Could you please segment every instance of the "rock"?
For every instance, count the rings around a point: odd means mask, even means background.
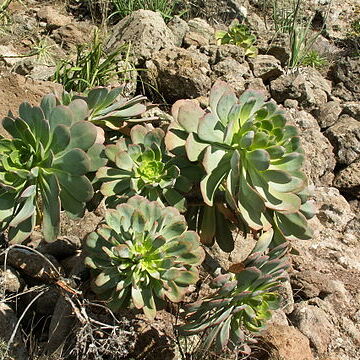
[[[68,257],[61,261],[61,264],[64,270],[67,277],[68,277],[72,274],[80,274],[85,271],[86,271],[86,268],[83,262],[84,260],[85,255],[81,253],[78,253],[74,255],[69,257]]]
[[[298,101],[293,99],[286,99],[284,102],[284,107],[291,109],[297,109],[299,104],[298,105]]]
[[[195,18],[188,21],[189,30],[185,35],[184,40],[184,44],[187,46],[195,45],[196,46],[204,46],[208,45],[211,40],[214,40],[215,32],[213,28],[204,20],[200,18]]]
[[[330,283],[332,278],[327,275],[317,272],[310,270],[303,270],[305,271],[297,272],[291,274],[291,284],[296,297],[305,300],[317,297],[323,298],[328,295],[332,293],[332,289]]]
[[[184,38],[184,44],[186,48],[193,47],[195,48],[208,45],[209,44],[209,40],[204,37],[200,34],[195,32],[187,32]]]
[[[341,98],[346,101],[350,98],[350,101],[360,101],[360,64],[357,58],[351,58],[347,57],[337,61],[335,67],[333,76],[336,84],[342,84],[344,91],[348,90],[346,96],[340,94],[334,93]]]
[[[316,306],[308,304],[305,302],[299,304],[295,304],[295,308],[292,314],[289,315],[290,320],[294,326],[298,328],[310,341],[311,346],[316,350],[318,354],[326,354],[331,343],[335,336],[336,330],[324,310]]]
[[[68,302],[64,296],[59,296],[57,301],[53,315],[50,322],[49,331],[49,338],[46,347],[47,352],[51,354],[60,348],[71,335],[72,337],[72,330],[76,323],[76,317],[74,313],[73,309],[69,301]]]
[[[71,52],[76,52],[76,47],[85,43],[88,43],[92,40],[94,32],[98,27],[86,22],[74,22],[63,26],[53,31],[52,36],[55,42],[61,46],[65,50]]]
[[[53,315],[56,303],[59,297],[60,287],[56,286],[51,286],[44,290],[41,296],[34,301],[34,297],[39,293],[34,288],[30,288],[28,292],[26,292],[21,296],[20,301],[18,305],[17,311],[21,314],[27,306],[31,303],[31,308],[36,314],[41,315],[51,316]]]
[[[7,115],[9,110],[16,114],[21,103],[26,101],[33,105],[38,105],[39,102],[42,96],[49,93],[62,91],[62,86],[51,82],[37,81],[15,74],[12,74],[8,76],[4,76],[0,78],[0,119]],[[4,136],[8,136],[7,134],[0,124],[0,134]]]
[[[331,101],[326,103],[319,106],[319,109],[315,110],[313,114],[317,120],[319,125],[322,129],[325,129],[335,124],[338,119],[338,118],[342,111],[342,107],[339,101]]]
[[[20,292],[24,288],[25,284],[24,280],[20,277],[20,275],[16,270],[11,267],[8,266],[4,269],[3,265],[0,271],[0,294],[7,292],[16,293]]]
[[[186,21],[180,18],[179,16],[175,15],[170,21],[167,25],[168,27],[172,32],[174,36],[174,44],[179,47],[182,45],[185,35],[189,30],[189,26]]]
[[[265,53],[273,56],[280,61],[282,67],[285,67],[287,65],[291,55],[289,40],[289,36],[286,34],[278,34],[275,39],[271,38],[269,44],[268,42],[264,48],[265,49],[259,49],[261,50]]]
[[[0,63],[2,62],[7,66],[14,66],[19,60],[19,58],[17,56],[19,55],[16,50],[12,45],[0,45]]]
[[[279,325],[288,326],[289,324],[288,322],[286,313],[282,310],[281,309],[277,309],[277,310],[272,311],[272,315],[268,322],[267,323],[268,326],[273,325]]]
[[[70,256],[74,255],[81,247],[81,242],[78,236],[73,236],[69,235],[60,237],[55,241],[50,243],[44,243],[37,249],[43,253],[51,255],[58,259],[63,259]]]
[[[284,74],[270,83],[270,89],[273,99],[279,103],[283,103],[287,99],[294,99],[298,101],[299,105],[309,110],[319,107],[322,104],[326,103],[331,92],[331,84],[329,80],[324,79],[318,71],[312,68],[307,68],[300,72],[289,74]]]
[[[48,29],[52,30],[69,24],[72,22],[72,18],[68,16],[66,16],[62,14],[55,8],[51,6],[43,6],[38,10],[37,15],[37,17],[41,20],[45,22],[46,22]]]
[[[340,193],[338,189],[332,188],[318,187],[313,191],[313,195],[316,200],[316,204],[318,209],[317,217],[324,226],[325,227],[334,229],[338,232],[342,234],[348,224],[354,217],[350,207],[346,200]]]
[[[218,61],[220,61],[226,58],[231,57],[240,62],[245,59],[245,51],[243,48],[236,45],[229,44],[225,44],[217,47],[216,56]]]
[[[143,75],[148,78],[148,82],[157,88],[160,93],[170,102],[185,98],[195,98],[199,96],[203,96],[207,94],[211,86],[211,81],[208,75],[210,72],[210,67],[208,63],[208,59],[205,55],[192,51],[180,48],[169,48],[161,51],[154,55],[151,61],[146,63],[147,70]]]
[[[125,44],[132,43],[131,50],[134,56],[140,59],[146,60],[150,59],[152,54],[156,53],[162,49],[175,46],[175,38],[172,32],[166,25],[160,13],[147,10],[138,10],[127,16],[118,23],[112,28],[112,34],[106,45],[107,51],[113,51]]]
[[[273,360],[314,360],[309,344],[309,340],[298,330],[294,326],[278,325],[270,325],[268,329],[262,334],[261,345],[264,346],[267,355],[266,359]]]
[[[265,82],[273,80],[279,77],[282,73],[281,65],[279,60],[277,60],[274,56],[270,55],[259,55],[254,58],[249,60],[250,66],[256,78],[261,78]]]
[[[325,131],[324,134],[329,140],[333,146],[336,157],[337,163],[344,165],[348,165],[360,158],[360,122],[354,119],[347,115],[342,115],[336,123]]]
[[[343,104],[343,113],[348,115],[357,120],[360,121],[360,103],[356,102],[350,102]]]
[[[279,289],[279,293],[281,297],[281,310],[286,314],[287,314],[291,313],[294,309],[294,304],[293,291],[290,283],[290,279],[288,276],[288,280],[282,283],[280,288]]]
[[[40,65],[35,65],[31,71],[30,70],[29,77],[30,77],[35,80],[39,80],[46,81],[50,79],[54,76],[56,69],[56,67],[54,66]]]
[[[13,331],[14,331],[18,321],[17,317],[13,310],[6,304],[0,302],[0,340],[4,341],[7,344],[11,338]],[[9,347],[9,355],[10,355],[9,359],[24,360],[28,360],[29,356],[27,352],[26,347],[21,335],[21,330],[19,327],[16,332],[13,340]],[[8,357],[5,357],[4,360],[8,360]]]
[[[209,40],[210,41],[214,36],[214,32],[215,34],[214,28],[210,25],[204,19],[200,18],[195,18],[188,21],[189,31],[192,32],[198,33]]]
[[[245,90],[245,79],[250,77],[250,69],[249,64],[245,61],[241,63],[237,61],[231,57],[229,57],[217,63],[217,64],[212,67],[213,73],[212,71],[211,78],[212,82],[215,82],[218,78],[225,81],[234,88],[235,92],[239,95]]]
[[[299,111],[295,109],[289,109],[287,112],[287,117],[290,123],[295,125],[300,129],[299,133],[302,146],[305,152],[305,158],[303,168],[303,170],[308,177],[311,183],[320,186],[331,185],[334,177],[333,173],[336,163],[332,145],[326,137],[322,134],[315,118],[310,114],[304,111]]]
[[[84,216],[79,219],[72,219],[67,216],[63,211],[61,214],[61,220],[60,224],[61,226],[60,233],[62,237],[73,239],[74,243],[77,247],[77,240],[75,240],[75,237],[82,240],[90,233],[94,231],[98,225],[103,219],[102,213],[98,213],[98,209],[92,212],[86,211]]]
[[[333,184],[334,186],[342,191],[347,193],[355,197],[360,198],[360,158],[359,158],[344,169],[339,171],[339,172],[335,177]]]
[[[9,250],[7,256],[7,263],[18,270],[22,273],[34,278],[39,279],[46,282],[57,280],[63,273],[62,269],[60,265],[54,257],[50,255],[44,255],[42,256],[30,250],[23,248],[16,248],[16,247]]]
[[[220,62],[230,57],[239,62],[240,63],[245,63],[245,53],[244,49],[238,46],[230,44],[226,44],[222,45],[209,45],[200,47],[200,52],[209,57],[209,65],[215,65]]]
[[[245,84],[245,89],[248,90],[253,90],[257,91],[263,95],[265,99],[269,99],[270,97],[270,95],[267,88],[263,82],[261,78],[251,78],[247,80]]]

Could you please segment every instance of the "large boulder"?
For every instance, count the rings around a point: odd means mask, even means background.
[[[329,318],[328,314],[322,309],[316,306],[304,302],[300,304],[296,304],[294,312],[291,314],[290,319],[293,324],[310,340],[310,344],[314,347],[319,354],[326,354],[337,333],[336,329]]]
[[[284,74],[275,80],[271,82],[270,87],[271,94],[275,101],[282,103],[287,99],[293,99],[298,101],[300,106],[306,109],[311,110],[317,108],[321,105],[326,103],[331,93],[331,84],[329,80],[324,79],[318,71],[312,68],[307,68],[299,72],[287,74]]]
[[[188,46],[194,45],[195,46],[204,46],[208,45],[211,41],[215,39],[215,32],[213,28],[204,20],[200,18],[195,18],[188,21],[189,29],[185,36],[184,41],[185,45]]]
[[[310,114],[304,111],[299,111],[296,109],[288,109],[287,114],[290,124],[296,125],[299,130],[300,128],[299,135],[300,134],[302,146],[305,152],[305,159],[303,169],[312,184],[319,186],[331,185],[334,177],[333,173],[336,163],[332,145],[326,137],[322,133],[315,118]]]
[[[280,325],[271,325],[262,335],[261,344],[267,354],[266,359],[273,360],[279,359],[294,360],[314,360],[310,347],[309,341],[299,330],[292,326]]]
[[[160,13],[147,10],[139,10],[132,13],[123,19],[112,28],[112,34],[107,42],[106,47],[110,52],[124,45],[131,43],[131,51],[134,56],[142,60],[147,60],[151,58],[152,54],[156,53],[162,49],[174,46],[176,39],[172,32],[166,25]]]
[[[348,101],[360,101],[360,63],[358,59],[354,58],[344,58],[337,62],[335,66],[334,73],[334,80],[337,85],[334,89],[334,94],[339,97],[343,100]]]
[[[347,115],[342,115],[336,123],[325,131],[324,134],[329,140],[333,146],[336,157],[337,163],[344,165],[348,165],[360,158],[360,122],[354,119]]]
[[[349,166],[339,171],[334,180],[334,186],[338,188],[343,192],[350,194],[355,197],[360,198],[360,157],[359,159],[350,164]]]
[[[333,125],[337,122],[338,118],[342,111],[342,107],[339,101],[330,101],[326,103],[321,105],[320,105],[318,110],[314,111],[314,115],[316,118],[321,129],[325,129]]]
[[[147,70],[143,75],[145,79],[145,83],[149,83],[153,87],[157,88],[167,101],[172,102],[184,98],[194,98],[207,95],[211,85],[211,81],[209,75],[210,71],[210,67],[208,63],[208,58],[203,54],[185,49],[172,47],[174,48],[164,49],[153,56],[152,60],[146,63]]]
[[[63,89],[61,85],[45,81],[36,81],[16,74],[7,75],[0,78],[0,136],[8,137],[9,136],[2,126],[1,123],[2,118],[7,115],[9,110],[16,114],[21,103],[26,101],[33,105],[38,105],[41,97],[49,93],[55,92],[59,92]]]
[[[212,71],[211,78],[214,83],[218,78],[226,82],[234,88],[235,92],[239,95],[245,90],[245,85],[246,79],[250,78],[251,74],[249,64],[241,59],[238,61],[231,57],[228,57],[212,66],[213,73]]]
[[[254,58],[249,60],[250,66],[252,70],[255,77],[260,78],[265,82],[273,80],[279,77],[282,73],[281,65],[280,61],[271,55],[259,55]]]

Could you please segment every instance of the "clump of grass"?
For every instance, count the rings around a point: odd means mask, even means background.
[[[124,66],[124,58],[127,65],[128,64],[129,52],[126,45],[108,54],[104,51],[103,43],[99,38],[99,33],[96,31],[91,43],[86,45],[78,46],[76,60],[71,60],[65,59],[59,62],[54,77],[54,81],[63,85],[66,91],[85,92],[97,86],[106,86],[122,77],[123,82],[127,81],[125,74],[130,71],[136,70],[130,66]],[[118,63],[122,63],[121,67]]]
[[[111,0],[114,8],[114,12],[109,17],[118,16],[119,18],[123,18],[128,15],[137,10],[142,9],[155,11],[160,12],[165,20],[170,20],[175,14],[178,3],[178,1],[174,0]]]
[[[312,16],[306,20],[302,10],[302,0],[294,0],[284,2],[280,0],[273,0],[272,13],[272,17],[276,33],[285,33],[289,35],[290,39],[290,49],[291,53],[289,61],[287,65],[289,69],[295,69],[302,65],[307,66],[320,67],[325,65],[325,59],[318,54],[315,54],[312,49],[315,42],[320,35],[322,30],[315,32],[312,29]]]

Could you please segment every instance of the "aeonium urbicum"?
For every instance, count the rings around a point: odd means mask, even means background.
[[[119,205],[114,209],[107,210],[105,216],[105,222],[94,232],[89,235],[86,241],[86,248],[87,256],[84,262],[94,270],[95,276],[92,285],[93,290],[102,299],[106,301],[108,306],[115,311],[132,304],[138,309],[142,309],[149,318],[154,318],[158,301],[167,300],[178,302],[182,300],[189,285],[196,283],[199,277],[197,266],[204,260],[204,251],[201,247],[198,236],[194,231],[187,231],[187,225],[183,216],[174,207],[163,207],[156,201],[151,202],[140,196],[134,196],[125,203]]]
[[[60,217],[60,210],[63,209],[75,216],[82,216],[85,208],[85,203],[93,197],[93,187],[86,174],[91,171],[95,171],[105,163],[101,156],[103,148],[101,142],[103,137],[102,130],[85,120],[88,114],[88,108],[85,101],[78,99],[70,102],[68,106],[58,106],[55,96],[47,95],[42,99],[40,107],[33,107],[27,103],[20,104],[18,118],[11,113],[3,119],[2,124],[5,130],[11,135],[11,139],[0,138],[0,232],[9,227],[8,236],[11,241],[16,243],[24,241],[32,232],[36,224],[41,224],[44,235],[45,241],[54,241],[59,233]]]
[[[182,169],[191,167],[191,163],[185,159],[171,157],[166,151],[163,139],[165,135],[164,131],[159,128],[156,129],[149,125],[148,126],[136,125],[131,130],[131,141],[121,137],[116,143],[106,146],[105,153],[111,163],[107,166],[100,168],[96,175],[97,179],[102,183],[100,190],[103,195],[107,197],[106,201],[110,206],[114,207],[117,203],[122,202],[124,197],[128,198],[136,194],[141,195],[152,201],[157,201],[161,204],[174,206],[181,211],[185,211],[185,198],[182,194],[188,192],[191,188],[192,184],[186,177],[181,174]]]
[[[232,350],[237,348],[250,350],[246,343],[247,339],[246,332],[256,333],[265,328],[267,322],[271,317],[271,311],[280,308],[280,296],[277,291],[287,276],[285,271],[288,266],[286,255],[288,250],[288,244],[284,243],[268,251],[267,249],[274,232],[270,230],[262,235],[253,251],[245,261],[231,266],[228,273],[219,275],[212,280],[210,286],[216,289],[215,293],[186,307],[187,323],[179,328],[180,334],[189,335],[200,333],[204,339],[204,347],[209,348],[214,342],[217,350],[222,350],[226,347]]]
[[[191,100],[180,100],[173,105],[174,122],[170,124],[165,141],[168,149],[175,154],[181,154],[185,152],[190,161],[201,161],[206,173],[200,185],[204,201],[208,206],[212,206],[217,193],[221,191],[225,192],[227,203],[240,214],[242,220],[253,230],[265,230],[276,226],[275,243],[282,239],[294,237],[307,240],[311,236],[304,213],[309,214],[306,202],[299,194],[307,187],[307,180],[301,169],[304,158],[298,133],[294,126],[287,125],[284,115],[273,102],[266,102],[261,94],[253,91],[247,91],[238,99],[232,89],[224,82],[218,80],[212,88],[210,94],[210,107],[205,110]]]

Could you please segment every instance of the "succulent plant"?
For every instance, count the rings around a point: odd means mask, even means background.
[[[244,24],[240,24],[236,18],[230,25],[227,31],[220,30],[215,33],[215,37],[219,44],[231,44],[236,45],[242,47],[245,51],[245,55],[249,57],[255,57],[258,53],[258,51],[254,44],[256,41],[256,37],[251,32],[249,28]]]
[[[219,191],[225,192],[227,204],[240,214],[242,221],[254,230],[265,230],[276,226],[275,243],[289,238],[309,239],[311,235],[305,215],[311,217],[306,196],[300,195],[307,185],[306,177],[300,170],[304,158],[296,128],[286,124],[286,120],[282,112],[278,110],[274,103],[265,101],[259,93],[252,91],[247,91],[238,99],[231,88],[225,82],[217,81],[212,88],[210,94],[210,108],[204,111],[192,100],[180,100],[175,103],[172,110],[175,121],[169,127],[165,140],[168,149],[175,154],[186,153],[190,161],[200,160],[207,174],[201,181],[200,187],[204,201],[208,206],[212,206]]]
[[[102,183],[100,191],[103,195],[107,197],[107,203],[112,207],[122,201],[123,197],[128,198],[136,194],[144,196],[150,200],[176,207],[181,211],[185,211],[185,197],[181,194],[188,192],[191,188],[191,182],[185,177],[180,174],[180,167],[192,166],[188,161],[174,158],[167,155],[163,139],[165,135],[162,129],[137,125],[130,130],[131,141],[122,138],[115,143],[106,147],[105,154],[111,162],[113,166],[106,166],[99,169],[96,176]]]
[[[203,205],[188,205],[186,214],[185,215],[190,229],[194,230],[198,232],[202,243],[207,246],[211,246],[216,242],[224,252],[230,252],[234,250],[234,245],[235,241],[233,233],[236,229],[236,226],[239,225],[236,216],[233,211],[222,202],[218,201],[213,206]]]
[[[163,300],[167,299],[173,302],[181,301],[187,289],[188,285],[196,283],[198,279],[197,265],[201,264],[204,258],[204,252],[200,245],[198,235],[192,231],[187,231],[187,225],[183,216],[174,207],[163,207],[157,202],[152,202],[140,196],[134,196],[125,203],[106,211],[105,223],[100,226],[97,231],[90,234],[86,241],[86,250],[88,255],[84,262],[95,271],[96,275],[92,284],[94,292],[107,302],[108,306],[115,311],[132,303],[137,309],[142,309],[148,318],[153,318],[156,313],[156,299]]]
[[[271,240],[274,231],[270,231],[263,234],[254,250],[243,263],[232,265],[229,271],[234,272],[219,275],[209,284],[217,290],[215,294],[187,306],[186,311],[188,323],[179,328],[181,335],[191,335],[198,333],[204,333],[204,347],[208,348],[215,342],[216,347],[219,351],[226,347],[233,349],[240,347],[246,348],[247,332],[255,333],[263,329],[271,316],[271,310],[279,308],[280,298],[276,291],[285,279],[287,264],[285,256],[287,252],[287,244],[285,243],[274,248],[264,255],[264,252]]]
[[[82,99],[87,103],[89,110],[87,120],[97,125],[103,126],[113,130],[117,130],[124,125],[124,121],[131,122],[141,122],[145,120],[140,117],[146,110],[148,108],[142,103],[146,100],[146,96],[139,95],[132,98],[126,98],[121,96],[123,89],[122,87],[115,88],[110,90],[105,87],[97,87],[88,92],[87,96],[83,96],[77,95],[72,92],[69,93],[64,91],[60,100],[57,100],[66,106],[75,99]]]
[[[89,112],[85,101],[78,99],[73,101],[67,106],[57,106],[55,96],[47,95],[42,99],[40,107],[33,107],[27,103],[20,104],[19,117],[15,117],[12,113],[3,119],[2,126],[11,135],[11,139],[0,138],[0,232],[9,227],[8,236],[11,241],[15,243],[24,241],[32,232],[36,224],[41,222],[46,242],[55,240],[59,232],[60,212],[61,208],[75,216],[82,216],[85,207],[85,203],[93,197],[93,186],[86,176],[87,172],[94,171],[105,163],[101,156],[104,147],[101,143],[102,130],[89,122],[84,120]]]

